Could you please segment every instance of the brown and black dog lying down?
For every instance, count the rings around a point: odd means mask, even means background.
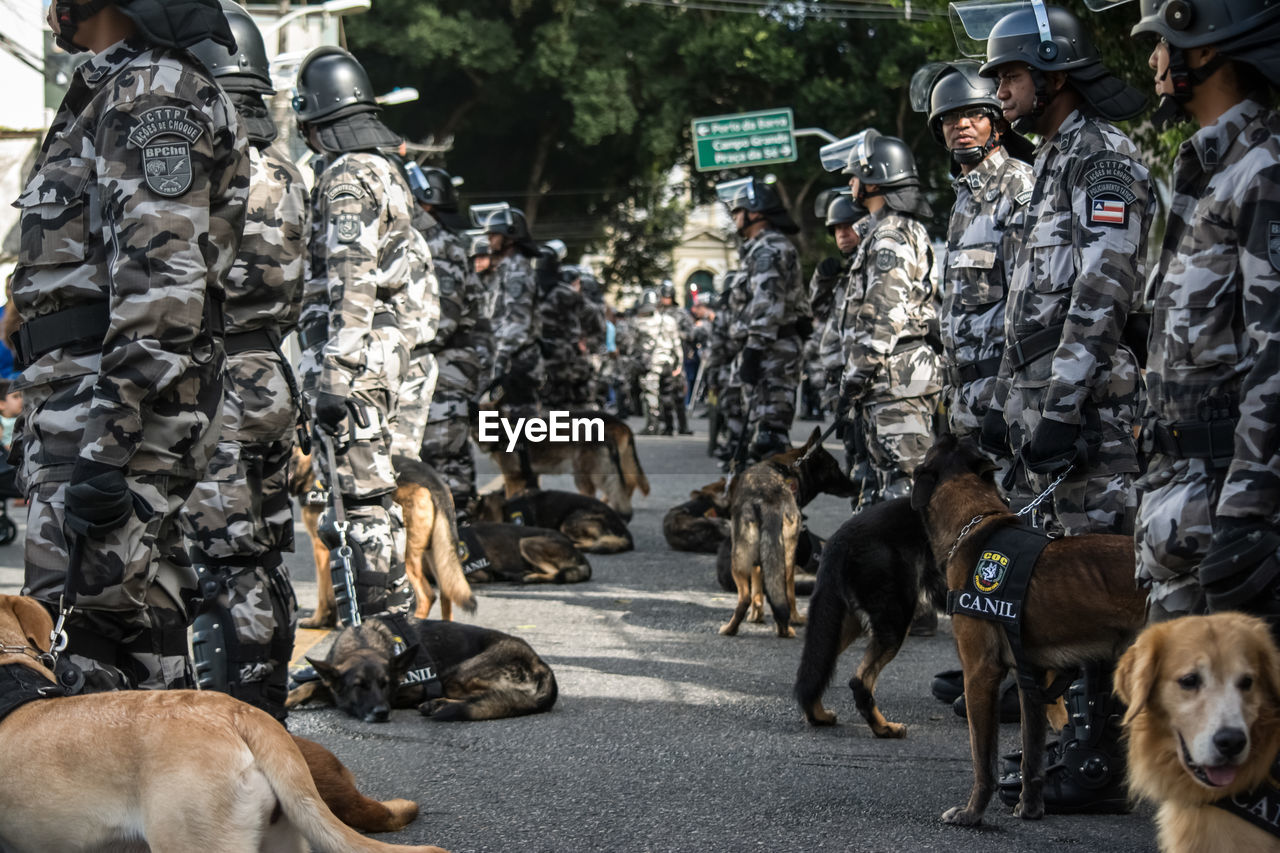
[[[436,595],[429,581],[434,580],[441,590],[441,618],[452,619],[452,607],[456,605],[469,612],[475,610],[476,602],[459,559],[458,535],[454,505],[451,494],[441,478],[429,465],[405,456],[397,456],[393,460],[397,475],[397,486],[394,498],[401,508],[406,532],[406,574],[415,591],[415,616],[427,618]],[[330,552],[318,533],[319,520],[324,508],[323,499],[314,502],[308,496],[317,493],[318,482],[311,458],[295,448],[290,475],[290,490],[300,502],[302,520],[311,540],[317,580],[318,602],[315,614],[298,622],[302,628],[327,628],[337,626],[336,606],[330,570]]]
[[[1144,625],[1146,594],[1135,586],[1132,536],[1092,534],[1054,539],[1044,546],[1022,604],[1021,638],[1027,664],[1046,671],[1072,671],[1087,662],[1116,660]],[[981,556],[983,545],[997,528],[1018,521],[999,497],[994,483],[992,463],[971,447],[960,445],[952,435],[940,436],[915,473],[910,504],[921,513],[934,555],[944,561],[948,590],[963,591]],[[975,779],[967,805],[946,810],[941,819],[949,824],[972,825],[979,823],[996,787],[1000,683],[1015,662],[1002,624],[955,612],[951,622],[964,675],[964,690]],[[1047,719],[1039,706],[1031,713],[1029,696],[1020,689],[1022,712],[1022,792],[1015,814],[1029,820],[1043,817],[1044,747]],[[957,544],[962,530],[978,516],[979,520]]]
[[[500,491],[483,494],[472,504],[473,516],[480,521],[512,523],[558,530],[570,539],[578,550],[588,553],[616,553],[633,550],[634,543],[626,522],[616,511],[598,499],[587,495],[555,490],[528,489],[508,498]]]
[[[478,522],[462,528],[464,569],[471,583],[502,581],[528,584],[539,583],[576,583],[591,579],[592,566],[568,538],[557,530],[506,523]]]
[[[717,553],[722,543],[728,541],[730,535],[728,498],[725,478],[716,481],[690,493],[690,500],[672,507],[663,517],[663,535],[669,547],[677,551],[701,553]],[[729,590],[735,589],[730,582]]]
[[[1275,835],[1214,803],[1227,803],[1254,817],[1274,823],[1276,812],[1274,763],[1280,750],[1280,656],[1265,621],[1238,613],[1184,617],[1148,627],[1121,659],[1115,675],[1115,693],[1129,706],[1126,714],[1129,784],[1130,792],[1156,804],[1159,845],[1162,853],[1199,853],[1218,850],[1236,853],[1274,853],[1280,846]]]
[[[750,621],[763,622],[763,599],[768,598],[779,637],[795,637],[794,624],[804,624],[795,604],[795,553],[802,522],[800,509],[820,493],[849,497],[856,493],[856,486],[844,475],[838,462],[820,445],[821,429],[816,427],[805,444],[753,465],[734,478],[730,488],[732,556],[731,566],[738,597],[732,617],[719,632],[732,637],[750,608]]]
[[[331,796],[351,787],[344,767],[323,748],[296,740],[268,713],[219,692],[176,690],[172,691],[123,691],[33,700],[14,709],[0,725],[0,849],[14,853],[111,849],[177,853],[197,847],[219,851],[342,851],[443,853],[437,847],[391,845],[361,836],[334,816],[312,776],[326,777]],[[30,679],[33,687],[56,682],[42,660],[53,625],[47,610],[33,599],[0,595],[0,670],[9,681]],[[407,822],[417,808],[395,800],[388,805]],[[309,770],[307,756],[321,760]]]
[[[887,721],[876,705],[874,691],[880,672],[896,655],[905,640],[922,596],[938,610],[946,607],[946,579],[933,557],[923,523],[907,497],[870,505],[845,522],[825,544],[808,613],[808,623],[793,691],[810,725],[835,725],[836,715],[823,707],[822,696],[834,673],[839,655],[865,632],[869,633],[868,644],[855,675],[848,682],[858,709],[877,737],[904,737],[905,725]]]
[[[568,413],[570,418],[599,418],[604,424],[604,441],[525,442],[534,479],[532,483],[526,479],[518,452],[505,452],[507,441],[505,434],[498,442],[480,442],[478,431],[478,419],[473,421],[472,438],[483,452],[487,453],[501,471],[507,496],[513,496],[529,488],[538,486],[537,475],[572,473],[575,486],[582,495],[594,496],[598,495],[625,520],[630,521],[633,514],[631,499],[637,488],[646,496],[650,493],[650,485],[637,455],[633,432],[625,422],[603,411],[591,410],[575,410]],[[495,409],[492,403],[481,404],[482,412]]]
[[[553,671],[524,640],[498,631],[459,623],[405,617],[406,636],[383,615],[367,618],[360,626],[342,628],[324,659],[308,659],[320,678],[291,689],[286,706],[292,708],[310,700],[325,701],[364,722],[386,722],[391,709],[416,707],[423,714],[439,721],[489,720],[543,712],[554,706],[558,691]],[[432,696],[427,684],[433,674],[443,695]],[[424,668],[429,666],[432,672],[424,677]]]

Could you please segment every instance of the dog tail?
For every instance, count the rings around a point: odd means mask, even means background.
[[[629,491],[638,488],[644,496],[650,495],[650,484],[638,458],[634,436],[630,428],[624,425],[624,430],[620,432],[618,442],[618,466],[623,479],[624,485]]]
[[[419,812],[418,804],[410,800],[402,799],[379,801],[366,796],[358,789],[353,775],[330,750],[313,741],[293,735],[293,740],[304,756],[323,801],[344,824],[366,832],[387,832],[400,830],[415,820]]]
[[[758,554],[765,594],[778,625],[788,624],[790,620],[790,608],[788,600],[786,580],[786,568],[789,557],[784,539],[785,516],[782,508],[771,502],[761,502],[754,504],[759,526]]]
[[[508,636],[462,664],[454,675],[456,681],[478,689],[475,695],[455,701],[446,701],[436,704],[430,716],[437,721],[473,721],[495,719],[539,713],[550,710],[558,698],[558,687],[553,671],[523,639]]]
[[[311,846],[325,853],[443,853],[438,847],[393,845],[365,837],[340,821],[323,801],[301,752],[287,731],[267,714],[259,709],[238,702],[239,707],[231,711],[234,729],[253,756],[254,764],[267,780],[284,814]]]
[[[459,556],[459,537],[455,509],[451,494],[438,479],[433,478],[430,488],[436,506],[430,543],[432,558],[431,563],[441,595],[468,612],[474,612],[477,606],[474,595],[461,564]]]
[[[844,540],[837,534],[827,545],[822,554],[813,593],[810,600],[802,654],[796,676],[793,693],[809,723],[816,725],[833,723],[835,718],[823,709],[822,697],[834,673],[838,657],[863,631],[862,619],[844,593],[841,579],[850,557],[846,550]]]

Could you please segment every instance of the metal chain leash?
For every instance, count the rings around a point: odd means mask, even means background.
[[[1050,485],[1027,505],[1016,513],[1016,517],[1024,517],[1033,511],[1051,495],[1056,489],[1070,474],[1074,469],[1075,465],[1069,465]]]

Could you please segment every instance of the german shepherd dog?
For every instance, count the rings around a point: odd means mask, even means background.
[[[939,610],[946,605],[946,579],[931,552],[922,520],[905,497],[869,506],[846,521],[826,543],[818,570],[815,588],[808,610],[808,625],[793,692],[808,722],[813,726],[835,725],[836,715],[823,707],[822,696],[833,675],[839,655],[869,629],[869,642],[855,675],[848,681],[857,707],[877,737],[895,738],[905,736],[905,726],[887,721],[878,708],[873,694],[878,676],[898,652],[906,637],[919,601],[923,595]]]
[[[328,701],[352,717],[368,722],[386,722],[392,708],[417,708],[424,715],[438,721],[490,720],[543,712],[554,706],[558,692],[553,671],[522,638],[473,625],[405,617],[409,636],[400,636],[397,628],[382,616],[374,616],[354,627],[345,627],[338,633],[325,659],[308,659],[320,677],[291,690],[286,706],[295,707],[310,700]],[[425,651],[444,694],[431,699],[424,681],[405,682],[406,672],[423,662],[418,649]]]
[[[737,588],[738,600],[730,621],[720,628],[720,634],[734,636],[750,607],[752,622],[763,622],[763,600],[767,594],[779,637],[795,637],[794,624],[804,624],[795,604],[795,553],[802,522],[800,508],[822,492],[847,497],[856,494],[856,487],[841,470],[839,464],[820,444],[820,429],[816,427],[805,444],[751,466],[733,480],[730,491],[732,558],[732,575]]]
[[[578,550],[589,553],[616,553],[633,550],[634,543],[627,524],[617,512],[596,498],[583,494],[554,490],[528,489],[509,499],[501,492],[484,493],[473,505],[473,517],[483,521],[521,524],[558,530],[570,539]]]
[[[726,480],[723,478],[690,493],[690,500],[672,507],[663,518],[663,535],[671,550],[701,553],[716,553],[730,535],[728,498],[726,492]]]
[[[1026,592],[1020,633],[1027,664],[1048,671],[1070,671],[1089,661],[1111,661],[1117,659],[1144,625],[1146,596],[1134,583],[1134,552],[1132,536],[1093,534],[1055,539],[1044,548]],[[911,504],[922,516],[934,555],[942,555],[949,590],[963,590],[978,561],[983,544],[997,528],[1018,521],[997,494],[992,463],[971,447],[960,445],[953,435],[940,436],[914,474]],[[975,779],[966,805],[944,811],[942,821],[958,825],[978,825],[996,787],[1000,682],[1015,662],[1003,626],[957,612],[951,622],[964,674],[964,690]],[[1021,797],[1014,813],[1027,820],[1043,817],[1044,750],[1047,716],[1031,706],[1032,699],[1020,688],[1023,752]]]
[[[812,594],[817,569],[826,540],[819,537],[803,525],[804,518],[802,514],[802,526],[796,540],[794,555],[794,562],[796,573],[795,589],[798,596],[807,596]],[[721,590],[728,592],[736,592],[737,588],[732,571],[732,542],[727,538],[721,543],[717,552],[716,565],[716,581]]]
[[[476,603],[458,557],[458,536],[452,496],[440,477],[429,465],[405,456],[396,456],[393,461],[397,474],[397,487],[394,498],[402,510],[406,531],[406,574],[416,593],[415,615],[424,619],[429,613],[436,597],[428,576],[440,586],[442,619],[452,619],[452,607],[456,605],[469,612],[475,609]],[[311,540],[319,595],[316,611],[312,616],[298,621],[302,628],[336,627],[336,604],[330,571],[330,551],[318,534],[319,519],[323,511],[323,501],[312,501],[308,496],[316,493],[318,483],[311,458],[295,448],[290,476],[290,490],[300,502],[302,519]]]
[[[520,583],[574,583],[588,580],[593,572],[590,564],[565,535],[556,530],[506,523],[479,522],[465,528],[483,549],[489,565],[468,570],[468,579],[474,583],[505,581]]]
[[[537,475],[572,473],[576,487],[581,494],[591,496],[597,494],[625,520],[630,521],[633,514],[631,497],[638,488],[646,497],[650,492],[650,485],[638,458],[632,431],[625,422],[603,411],[591,410],[576,410],[569,413],[571,418],[600,418],[604,424],[604,442],[558,442],[524,443],[535,482],[528,482],[522,466],[519,452],[504,452],[506,437],[497,442],[480,442],[476,421],[471,436],[481,450],[489,455],[501,472],[507,496],[512,497],[531,487],[537,487]],[[482,403],[481,407],[494,408],[493,403]]]
[[[390,845],[361,836],[331,812],[314,779],[335,769],[310,767],[300,743],[267,713],[221,692],[188,690],[158,691],[140,690],[38,699],[15,708],[0,725],[0,810],[0,849],[13,853],[83,850],[149,850],[161,853],[202,848],[214,851],[342,851],[442,853],[438,847]],[[53,687],[56,679],[45,663],[53,622],[47,610],[31,598],[0,595],[0,665]],[[88,746],[69,753],[72,743]]]

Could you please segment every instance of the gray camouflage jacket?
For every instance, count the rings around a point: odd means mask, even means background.
[[[780,328],[795,323],[801,316],[809,316],[808,300],[795,247],[781,232],[771,227],[767,227],[742,246],[741,269],[747,278],[745,285],[747,302],[739,314],[735,312],[733,338],[745,340],[744,347],[766,350],[777,337]]]

